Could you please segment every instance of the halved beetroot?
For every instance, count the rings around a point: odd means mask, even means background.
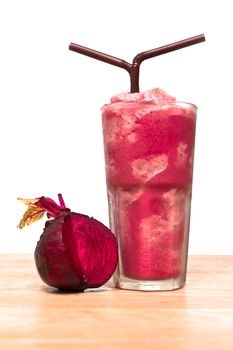
[[[44,231],[37,244],[35,251],[35,261],[38,272],[44,282],[51,286],[65,290],[73,290],[82,291],[87,288],[94,288],[103,285],[112,275],[116,267],[118,259],[117,246],[115,237],[107,227],[98,221],[86,215],[71,212],[66,206],[61,195],[59,195],[60,206],[49,198],[42,197],[31,200],[20,199],[23,203],[29,205],[19,225],[19,229],[38,220],[46,213],[50,218],[45,225]]]

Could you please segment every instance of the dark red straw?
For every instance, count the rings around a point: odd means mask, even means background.
[[[69,44],[69,49],[79,53],[93,58],[119,67],[127,70],[130,75],[131,87],[131,92],[139,92],[139,74],[140,64],[145,60],[154,57],[186,47],[206,41],[204,34],[202,34],[186,39],[154,49],[139,53],[134,58],[132,64],[129,63],[124,60],[115,57],[92,49],[73,43]]]
[[[88,48],[74,43],[70,43],[69,48],[69,50],[71,50],[90,57],[96,59],[125,69],[129,72],[130,70],[131,64],[123,60],[107,54]]]

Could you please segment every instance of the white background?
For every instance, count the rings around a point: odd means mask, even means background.
[[[44,195],[56,199],[56,194],[61,192],[68,206],[76,211],[88,214],[108,224],[108,219],[100,108],[112,95],[129,89],[129,78],[126,72],[120,69],[69,51],[68,46],[71,41],[102,51],[129,61],[139,52],[203,33],[206,35],[206,42],[144,62],[141,69],[141,90],[160,87],[178,98],[198,105],[198,116],[190,242],[190,254],[233,254],[232,159],[233,142],[232,131],[232,92],[233,70],[231,1],[186,1],[159,1],[151,0],[137,1],[117,0],[80,1],[64,0],[9,0],[0,2],[0,114],[1,186],[0,197],[1,213],[0,252],[33,252],[37,240],[42,232],[43,221],[21,230],[16,228],[25,207],[16,201],[17,196],[32,198]]]

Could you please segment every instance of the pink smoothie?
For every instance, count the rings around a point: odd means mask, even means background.
[[[104,106],[102,112],[108,194],[110,210],[110,227],[117,237],[120,250],[120,274],[130,279],[147,280],[161,280],[175,278],[185,272],[186,266],[192,181],[196,112],[196,106],[177,101],[158,88],[144,93],[125,93],[113,97],[110,104]]]

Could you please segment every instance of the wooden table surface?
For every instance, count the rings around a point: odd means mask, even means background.
[[[40,349],[47,350],[74,349],[113,350],[117,349],[138,350],[154,349],[195,350],[205,349],[233,350],[233,256],[193,256],[189,258],[187,283],[185,288],[170,292],[139,292],[116,289],[106,286],[92,292],[78,293],[62,293],[44,285],[37,275],[32,255],[13,255],[1,254],[0,259],[0,346],[2,350]]]

